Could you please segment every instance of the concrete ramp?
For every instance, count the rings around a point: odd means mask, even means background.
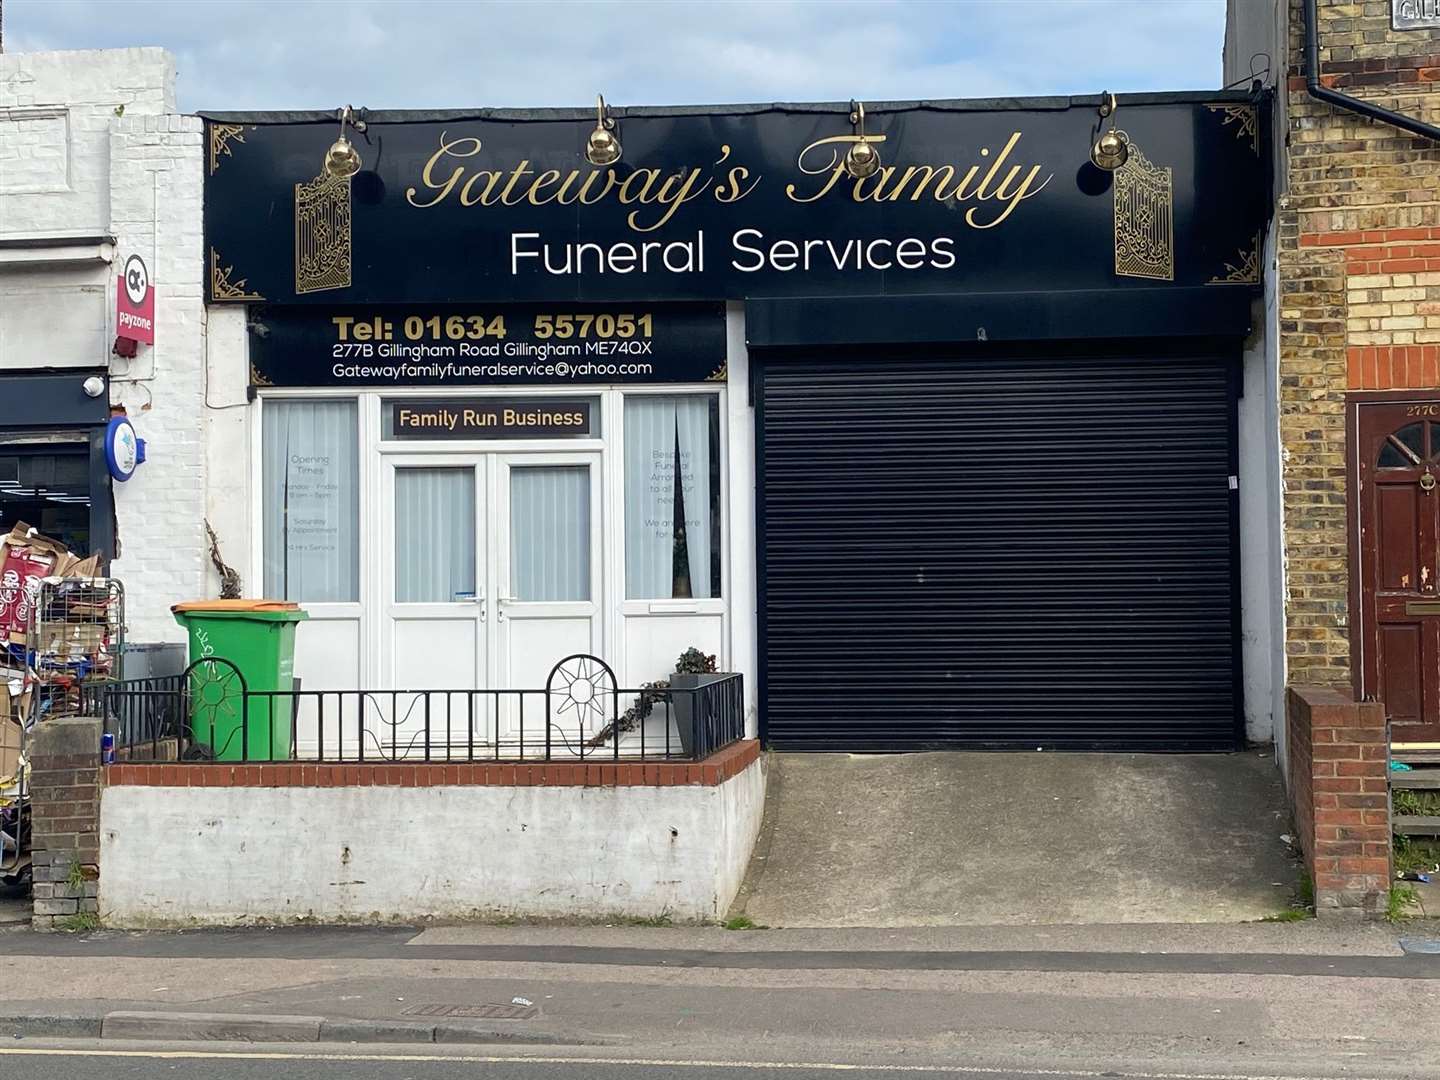
[[[1229,922],[1259,919],[1285,909],[1296,890],[1300,869],[1279,837],[1290,829],[1282,781],[1269,751],[1218,755],[1025,754],[931,753],[903,755],[771,754],[765,822],[745,884],[731,911],[768,926],[887,926]]]

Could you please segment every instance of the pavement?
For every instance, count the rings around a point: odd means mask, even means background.
[[[1264,918],[1288,907],[1301,871],[1281,836],[1291,831],[1282,780],[1269,751],[1208,755],[1140,755],[927,753],[900,755],[771,755],[765,820],[746,881],[730,913],[775,927],[893,927],[1137,923],[1234,922]]]
[[[222,1051],[189,1054],[165,1050],[131,1051],[132,1057],[107,1052],[91,1058],[76,1050],[59,1050],[52,1056],[15,1054],[6,1064],[24,1068],[26,1080],[152,1080],[163,1068],[165,1076],[185,1080],[256,1080],[279,1077],[296,1080],[472,1080],[480,1069],[488,1080],[718,1080],[739,1075],[760,1080],[833,1080],[837,1071],[856,1080],[892,1080],[899,1075],[978,1080],[1098,1080],[1094,1071],[1047,1070],[1041,1075],[1029,1069],[945,1067],[932,1069],[907,1065],[856,1066],[838,1062],[798,1063],[724,1063],[684,1060],[599,1062],[591,1058],[534,1060],[491,1056],[444,1059],[413,1055],[364,1056],[340,1052],[326,1055],[272,1054],[256,1059]],[[1106,1072],[1104,1076],[1132,1080],[1188,1080],[1183,1073]],[[1276,1080],[1251,1074],[1234,1074],[1230,1080]],[[1217,1080],[1212,1077],[1195,1076],[1193,1080]]]
[[[404,1062],[400,1076],[449,1078],[485,1062],[488,1076],[575,1077],[615,1075],[699,1078],[744,1069],[754,1075],[910,1071],[1001,1077],[1133,1076],[1440,1077],[1440,923],[1338,927],[1311,922],[1290,924],[791,930],[733,932],[711,927],[554,926],[248,930],[70,935],[0,930],[0,1076],[149,1076],[160,1060],[169,1076],[381,1076],[373,1060]]]

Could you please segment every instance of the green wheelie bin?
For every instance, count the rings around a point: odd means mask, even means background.
[[[283,761],[291,757],[292,719],[295,712],[293,666],[296,625],[309,616],[293,602],[261,600],[218,600],[181,603],[171,607],[175,619],[188,633],[191,669],[188,681],[192,733],[195,744],[220,761]],[[238,669],[250,694],[246,703],[234,669]],[[213,657],[235,665],[197,663]],[[267,697],[265,693],[280,691],[281,696]]]

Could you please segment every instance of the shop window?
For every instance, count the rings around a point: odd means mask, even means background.
[[[718,397],[711,395],[658,396],[632,395],[625,398],[625,535],[626,597],[631,599],[718,598],[721,594],[719,416]]]
[[[89,459],[87,446],[71,448],[0,446],[0,533],[8,533],[15,524],[24,522],[77,553],[91,552]]]
[[[264,589],[267,597],[304,602],[354,602],[359,600],[358,511],[358,411],[355,401],[266,401],[263,412],[262,478],[264,511]]]

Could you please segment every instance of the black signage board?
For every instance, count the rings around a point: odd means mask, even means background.
[[[380,306],[345,308],[260,307],[252,313],[250,344],[252,382],[260,386],[335,386],[356,387],[504,385],[593,385],[615,383],[681,383],[724,380],[726,359],[725,311],[722,303],[596,305],[561,302],[543,305]]]
[[[204,209],[209,301],[314,305],[602,302],[1082,290],[1213,285],[1244,293],[1259,280],[1259,243],[1270,208],[1267,98],[1220,92],[1122,97],[1115,120],[1130,142],[1129,161],[1113,174],[1089,163],[1099,128],[1098,97],[875,104],[868,108],[866,133],[884,163],[875,175],[857,180],[845,174],[844,156],[857,137],[844,104],[620,111],[617,122],[624,157],[612,167],[592,167],[582,156],[594,111],[559,110],[368,114],[368,129],[353,136],[363,167],[353,178],[327,182],[320,164],[338,129],[331,114],[215,114],[209,117]]]
[[[586,400],[469,398],[465,399],[423,400],[399,399],[385,401],[391,424],[387,437],[399,439],[479,439],[585,437],[592,433],[591,420],[592,403]]]

